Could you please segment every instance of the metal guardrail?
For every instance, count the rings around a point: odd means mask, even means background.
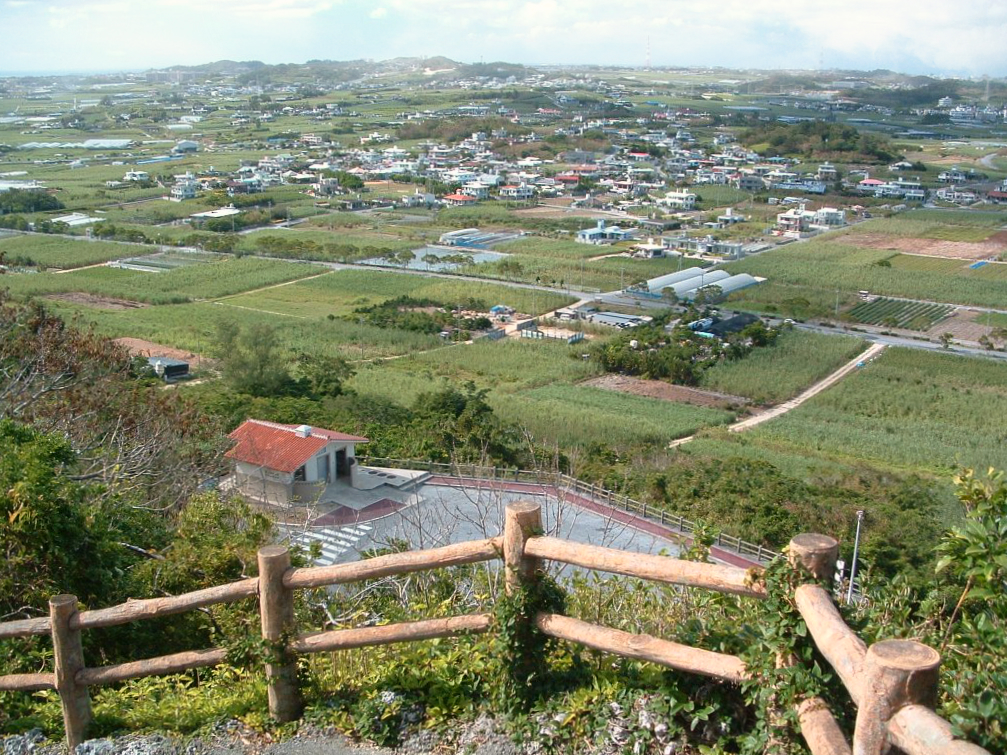
[[[424,470],[434,474],[458,478],[471,478],[483,480],[547,485],[561,491],[570,492],[588,499],[594,503],[635,515],[686,535],[691,535],[697,528],[697,523],[660,507],[642,502],[625,495],[562,473],[513,469],[470,464],[449,464],[417,460],[376,457],[360,457],[360,463],[372,466]],[[757,563],[764,564],[779,558],[781,554],[763,545],[755,544],[726,533],[718,533],[713,546],[736,553]]]

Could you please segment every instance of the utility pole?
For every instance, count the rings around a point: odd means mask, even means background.
[[[851,565],[850,578],[846,599],[847,605],[852,601],[855,579],[857,573],[859,544],[860,540],[862,522],[865,514],[864,510],[857,510],[857,525],[855,538],[854,551]]]

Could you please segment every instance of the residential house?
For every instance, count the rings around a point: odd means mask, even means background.
[[[198,187],[198,183],[194,175],[190,171],[184,174],[175,176],[175,183],[172,187],[170,197],[172,201],[181,201],[196,198]]]
[[[595,244],[604,244],[630,240],[634,238],[636,231],[632,229],[624,229],[618,226],[606,226],[605,220],[599,219],[595,227],[589,228],[578,231],[575,240],[580,243]]]
[[[534,188],[524,183],[516,185],[510,184],[500,187],[499,196],[503,199],[509,199],[522,201],[526,201],[533,198],[535,194]]]
[[[442,199],[445,205],[453,207],[468,206],[474,205],[478,201],[476,197],[467,194],[459,193],[454,193],[444,196]]]
[[[657,200],[658,204],[666,206],[673,209],[688,210],[694,209],[697,201],[697,195],[687,189],[673,190],[666,193],[665,197]]]

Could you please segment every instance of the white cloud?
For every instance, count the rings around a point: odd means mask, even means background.
[[[155,51],[140,38],[127,42],[139,68],[169,55],[174,63],[193,64],[220,58],[268,57],[268,62],[297,62],[312,58],[368,58],[441,54],[460,60],[505,60],[524,63],[587,63],[643,65],[649,43],[653,65],[717,65],[746,68],[815,67],[821,57],[827,66],[870,69],[882,66],[911,73],[941,72],[1004,75],[1007,71],[1002,39],[1007,38],[1007,3],[951,3],[946,0],[819,0],[781,6],[777,0],[719,0],[715,9],[693,0],[634,0],[623,4],[599,0],[149,0],[145,2],[118,0],[0,0],[0,8],[19,9],[6,14],[0,49],[0,69],[26,49],[59,49],[65,58],[84,60],[94,68],[140,29],[156,29],[173,44]],[[376,34],[371,19],[382,20],[382,34]]]

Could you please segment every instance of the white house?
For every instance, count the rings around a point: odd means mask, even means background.
[[[519,200],[528,200],[534,197],[534,188],[524,183],[517,185],[509,184],[501,187],[499,193],[500,198]]]
[[[301,502],[310,503],[317,499],[325,485],[339,481],[354,486],[356,472],[355,445],[368,442],[366,438],[303,425],[298,426],[248,419],[228,436],[236,443],[225,455],[234,462],[233,482],[236,489],[248,497],[271,504],[287,506]]]
[[[659,204],[675,209],[688,210],[694,210],[698,195],[686,189],[668,191],[664,198],[657,200]]]
[[[171,199],[174,201],[181,201],[195,198],[197,193],[198,183],[194,175],[190,171],[184,174],[175,176],[175,183],[171,189]]]

